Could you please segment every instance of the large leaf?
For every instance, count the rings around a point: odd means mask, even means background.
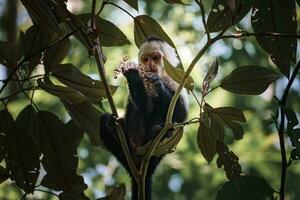
[[[164,0],[166,3],[171,4],[175,4],[188,5],[185,3],[181,1],[183,0]]]
[[[175,46],[172,41],[169,37],[164,31],[160,25],[152,18],[146,15],[141,15],[134,18],[134,36],[135,42],[138,47],[142,44],[147,37],[152,36],[157,36],[164,40],[165,41],[170,45],[175,48]]]
[[[217,195],[216,200],[242,200],[240,199],[247,200],[257,200],[264,199],[272,197],[274,192],[275,192],[263,178],[252,176],[241,176],[235,178],[230,181],[225,183],[222,188],[218,191]]]
[[[130,44],[130,42],[124,33],[115,25],[113,23],[98,16],[96,16],[95,21],[98,32],[101,45],[105,47],[118,46],[124,46],[122,45]],[[88,14],[83,14],[76,16],[83,22],[87,24],[91,18],[91,14],[87,13]]]
[[[163,139],[163,140],[159,142],[153,153],[153,155],[158,156],[165,155],[169,153],[172,153],[175,149],[177,144],[178,144],[182,137],[183,133],[183,128],[179,128],[172,131],[171,137],[167,137]],[[142,155],[144,155],[150,146],[152,141],[149,141],[147,144],[137,149],[137,154]]]
[[[89,198],[85,196],[86,195],[82,192],[86,189],[87,189],[87,185],[84,182],[84,180],[82,176],[78,176],[77,180],[74,184],[73,182],[72,188],[59,194],[59,199],[62,200],[89,200]]]
[[[269,84],[270,84],[280,78],[279,74],[275,73],[275,72],[263,67],[257,66],[244,66],[236,69],[231,72],[228,76],[223,79],[220,85],[222,88],[226,90],[234,93],[250,95],[257,95],[262,93],[268,88]]]
[[[61,33],[61,28],[60,30],[59,24],[56,17],[53,12],[51,2],[51,0],[37,0],[33,1],[29,0],[21,0],[21,1],[25,7],[31,18],[34,24],[39,24],[50,28],[54,31],[58,33]]]
[[[18,186],[28,193],[33,193],[37,179],[39,175],[40,163],[39,159],[41,154],[35,141],[34,140],[32,131],[34,130],[35,118],[35,111],[31,106],[27,106],[21,111],[16,120],[15,126],[15,130],[12,132],[10,146],[8,152],[7,159],[6,157],[7,168],[11,174],[10,178],[15,181]]]
[[[0,167],[0,184],[5,181],[9,178],[9,174],[8,170],[1,166]]]
[[[0,41],[0,63],[7,67],[12,69],[16,66],[17,60],[16,58],[15,47],[12,42],[4,41]]]
[[[54,85],[48,77],[46,77],[42,79],[38,79],[37,82],[40,87],[49,93],[58,97],[65,100],[71,104],[77,104],[86,100],[86,98],[78,92],[70,88],[56,85]]]
[[[208,127],[207,126],[205,123],[201,122],[199,125],[197,136],[197,143],[200,150],[202,154],[209,164],[213,159],[214,157],[217,152],[216,148],[217,142],[215,135],[217,135],[218,134],[213,132],[217,130],[212,126]]]
[[[66,101],[62,101],[66,109],[78,127],[81,127],[88,136],[92,144],[96,146],[101,145],[100,132],[100,114],[99,110],[94,107],[90,102],[86,101],[79,103],[75,105],[70,104]]]
[[[9,141],[11,137],[11,133],[13,129],[14,125],[14,121],[13,118],[10,113],[6,110],[1,110],[0,113],[0,163],[2,160],[6,155],[7,154]]]
[[[133,8],[138,11],[138,0],[122,0],[124,1]]]
[[[182,69],[174,67],[165,59],[164,60],[164,66],[165,70],[170,77],[175,81],[180,84],[180,83],[183,78],[185,74],[185,73]],[[187,89],[192,91],[194,87],[194,80],[189,76],[184,86]]]
[[[83,94],[92,102],[99,102],[105,98],[106,97],[106,93],[103,85],[101,81],[95,80],[92,79],[84,74],[74,66],[71,64],[59,64],[61,65],[56,65],[52,70],[53,75],[63,83],[68,86],[78,91]],[[116,91],[117,87],[112,85],[110,85],[110,89],[112,94]]]
[[[46,65],[46,70],[50,70],[49,68],[58,64],[64,59],[68,52],[71,46],[71,43],[69,39],[66,39],[64,40],[52,47],[48,49],[47,50],[44,54],[44,58],[43,59],[45,67]]]
[[[74,120],[70,119],[66,124],[66,128],[69,133],[70,133],[67,138],[69,142],[70,145],[77,149],[83,137],[83,133],[84,133],[81,127],[77,125],[74,121]]]
[[[259,33],[281,33],[285,34],[296,35],[297,23],[296,19],[295,2],[294,0],[264,0],[262,1],[256,0],[253,5],[251,22],[254,30]],[[261,47],[270,55],[272,60],[281,71],[288,77],[289,75],[291,62],[296,63],[296,56],[297,42],[296,37],[287,37],[265,36],[261,36],[257,35],[256,38]]]
[[[214,32],[221,31],[235,24],[241,20],[250,10],[251,7],[253,3],[253,0],[236,0],[234,1],[234,5],[227,0],[214,0],[210,13],[207,20],[207,24],[208,32]]]
[[[222,126],[230,128],[233,131],[234,137],[237,140],[242,139],[243,137],[244,132],[242,127],[234,121],[245,122],[246,122],[245,116],[244,116],[243,112],[233,107],[225,107],[213,108],[206,104],[205,106],[205,110],[206,110],[211,118],[217,122]]]
[[[76,154],[76,149],[72,148],[72,146],[69,142],[68,138],[70,133],[62,121],[59,120],[58,117],[51,113],[43,111],[39,111],[38,114],[38,129],[41,135],[41,149],[43,154],[42,163],[44,168],[47,173],[42,181],[42,185],[51,189],[58,190],[67,190],[71,188],[73,184],[77,179],[76,170],[77,170],[78,158]]]

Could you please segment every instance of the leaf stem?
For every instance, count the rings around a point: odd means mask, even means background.
[[[113,5],[118,8],[125,12],[127,14],[133,19],[134,19],[134,16],[128,12],[128,11],[116,4],[112,2],[106,2],[106,4],[109,4]]]

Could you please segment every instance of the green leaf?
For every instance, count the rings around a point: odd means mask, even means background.
[[[285,34],[296,35],[297,26],[295,6],[295,0],[279,0],[275,1],[271,0],[265,0],[263,1],[255,1],[253,6],[251,18],[252,26],[255,32],[262,33],[280,33]],[[256,36],[256,39],[260,45],[270,56],[272,60],[285,76],[289,77],[291,62],[296,63],[296,56],[297,42],[296,38],[290,37],[263,36]]]
[[[253,0],[235,0],[234,5],[233,3],[228,1],[229,0],[214,0],[210,13],[207,20],[207,24],[208,32],[215,32],[224,30],[237,23],[249,12],[253,3]]]
[[[298,121],[296,113],[291,109],[286,107],[284,108],[284,112],[288,121],[288,129],[293,129],[293,126],[294,128],[297,124],[298,126],[299,121]]]
[[[130,42],[124,33],[115,25],[113,23],[98,16],[96,16],[95,21],[99,36],[100,44],[105,47],[120,46],[131,44]],[[90,20],[91,19],[91,15],[92,14],[88,13],[87,14],[83,14],[76,16],[83,22],[87,24]]]
[[[7,180],[9,177],[9,173],[7,169],[6,169],[2,166],[0,166],[0,184]]]
[[[183,128],[178,128],[173,131],[171,137],[167,137],[160,141],[155,149],[153,153],[153,155],[157,156],[166,155],[166,154],[174,152],[175,149],[177,144],[178,144],[182,137],[183,133]],[[150,146],[152,141],[149,141],[147,144],[137,149],[137,154],[140,155],[144,155]]]
[[[176,4],[187,5],[189,5],[183,2],[181,1],[183,0],[164,0],[166,3],[171,4]]]
[[[48,70],[49,71],[51,67],[56,65],[60,63],[66,56],[71,46],[71,43],[69,39],[66,39],[64,40],[52,47],[48,49],[47,50],[44,54],[44,58],[43,59],[46,70]]]
[[[67,190],[71,188],[73,184],[77,179],[76,173],[78,162],[78,158],[76,154],[76,149],[70,148],[69,142],[66,138],[70,137],[69,133],[66,127],[63,122],[59,120],[57,116],[51,113],[43,111],[38,111],[38,129],[41,134],[41,149],[43,154],[42,163],[45,170],[47,174],[42,181],[42,185],[51,189],[58,190]]]
[[[264,92],[272,82],[276,81],[280,76],[280,75],[266,68],[258,66],[244,66],[238,68],[234,70],[226,77],[221,81],[220,87],[226,90],[234,93],[250,95],[258,95]]]
[[[234,137],[237,140],[242,139],[243,137],[244,132],[242,127],[238,124],[233,121],[246,122],[246,119],[243,113],[243,112],[236,108],[232,107],[226,107],[212,108],[207,104],[205,105],[205,109],[209,114],[209,115],[212,119],[217,121],[220,125],[230,128],[233,131]]]
[[[11,137],[11,133],[14,127],[14,122],[13,118],[9,112],[7,111],[9,110],[1,110],[0,113],[0,164],[2,160],[6,155],[8,150],[8,145]]]
[[[208,127],[202,122],[200,122],[197,135],[197,143],[200,150],[202,154],[209,164],[212,161],[214,157],[217,152],[216,148],[217,142],[215,135],[217,135],[218,134],[214,132],[218,129],[216,129],[212,126]]]
[[[138,11],[138,0],[122,0],[125,2],[137,11]]]
[[[58,23],[57,19],[52,10],[53,5],[52,4],[50,0],[37,0],[33,1],[29,0],[21,0],[22,4],[24,5],[32,20],[34,24],[39,24],[50,28],[54,31],[61,34],[62,33]]]
[[[14,47],[13,43],[5,41],[0,41],[0,63],[7,67],[8,68],[13,69],[15,67],[17,62],[15,50],[15,45]]]
[[[165,70],[170,77],[179,84],[183,78],[185,74],[185,73],[182,69],[174,67],[165,59],[164,60],[164,66]],[[192,91],[194,87],[194,80],[189,76],[184,86],[187,89]]]
[[[226,182],[223,186],[218,192],[217,195],[216,200],[242,200],[240,199],[247,200],[257,200],[262,199],[269,198],[273,196],[274,191],[264,179],[259,177],[251,176],[241,176],[236,178],[235,178],[230,181]]]
[[[28,193],[33,193],[37,179],[39,175],[40,163],[40,152],[34,141],[32,137],[26,130],[27,126],[22,128],[17,125],[24,124],[24,117],[28,111],[25,108],[19,115],[16,120],[16,127],[14,131],[12,131],[10,145],[6,159],[5,158],[7,168],[10,173],[10,178],[15,181],[18,186]]]
[[[83,133],[84,133],[81,127],[77,126],[77,124],[72,119],[68,121],[65,126],[66,126],[67,132],[71,134],[68,135],[68,140],[70,145],[74,147],[75,149],[78,148],[79,145],[83,137]]]
[[[106,96],[106,93],[103,85],[101,81],[95,80],[92,79],[84,74],[73,65],[71,64],[59,64],[52,68],[52,74],[59,80],[64,84],[78,91],[84,95],[92,102],[99,102],[103,100]],[[117,87],[112,85],[109,85],[112,95],[116,91]]]
[[[82,176],[78,176],[77,179],[77,181],[72,185],[71,189],[64,191],[63,192],[59,194],[59,199],[62,200],[88,200],[90,199],[86,196],[85,195],[83,191],[86,189],[87,189],[87,185],[85,184]]]
[[[240,165],[238,161],[239,159],[239,157],[235,155],[232,151],[229,151],[228,147],[222,142],[217,141],[217,151],[219,156],[217,159],[217,165],[220,169],[223,165],[226,176],[229,180],[231,180],[237,177],[240,177],[242,170]]]
[[[164,31],[160,25],[152,18],[146,15],[141,15],[134,18],[134,36],[135,42],[138,47],[142,44],[147,37],[152,36],[157,36],[164,40],[165,41],[174,48],[175,48],[175,46],[170,38]]]
[[[9,170],[11,175],[11,179],[15,181],[18,186],[28,193],[33,193],[37,179],[39,175],[40,163],[40,157],[41,153],[37,145],[37,142],[34,137],[34,133],[33,133],[36,120],[35,116],[35,112],[33,108],[29,105],[22,110],[19,114],[16,120],[15,129],[12,133],[11,137],[10,146],[6,160],[7,165],[7,169]]]
[[[86,97],[85,97],[78,92],[70,88],[56,85],[54,85],[48,77],[45,77],[45,78],[37,80],[38,86],[40,87],[49,93],[63,99],[71,104],[77,104],[82,102],[86,100]]]
[[[203,81],[202,88],[202,94],[206,94],[207,93],[210,86],[210,84],[215,78],[218,72],[218,65],[219,67],[218,61],[216,58],[215,60],[209,68]]]
[[[93,145],[97,146],[101,145],[100,132],[100,111],[93,106],[90,102],[86,101],[73,105],[63,100],[62,101],[66,109],[78,127],[81,127],[84,131],[89,137],[90,141]]]

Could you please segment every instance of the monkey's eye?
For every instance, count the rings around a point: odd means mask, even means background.
[[[148,62],[149,60],[149,58],[147,57],[143,57],[142,60],[143,65],[144,64]]]
[[[156,62],[160,61],[161,57],[161,55],[154,55],[152,58],[153,61]]]

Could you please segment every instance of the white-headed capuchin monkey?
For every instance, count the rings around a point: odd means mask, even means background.
[[[156,37],[149,37],[141,46],[139,52],[139,67],[146,68],[147,73],[142,75],[140,70],[135,67],[126,67],[121,70],[122,74],[126,77],[128,83],[129,93],[128,103],[126,107],[126,112],[124,118],[119,119],[123,130],[131,153],[138,170],[144,157],[136,153],[136,149],[146,144],[149,140],[153,140],[163,126],[165,121],[168,108],[172,97],[176,89],[177,85],[165,72],[163,58],[166,58],[173,66],[177,66],[178,62],[177,54],[171,46],[161,39]],[[115,118],[108,114],[103,114],[100,120],[100,135],[106,148],[121,162],[128,172],[132,180],[132,200],[138,200],[138,186],[134,179],[121,147],[116,131],[113,127]],[[146,200],[151,200],[151,178],[162,157],[153,156],[150,160],[146,177],[145,189],[146,193]],[[187,114],[187,103],[182,94],[176,104],[173,116],[173,122],[179,123],[185,121]],[[155,91],[149,92],[149,88],[146,84],[147,81],[152,84]],[[171,130],[166,135],[172,134]]]

